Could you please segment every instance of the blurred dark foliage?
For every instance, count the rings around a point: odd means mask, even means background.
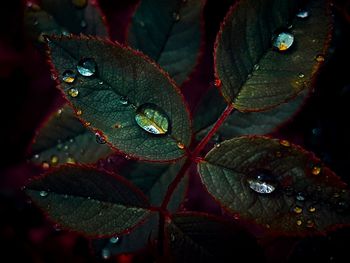
[[[30,177],[38,174],[39,170],[26,162],[26,154],[37,127],[62,101],[42,57],[26,36],[22,23],[24,2],[19,0],[2,2],[0,20],[0,34],[1,138],[0,142],[2,153],[0,164],[0,240],[1,262],[96,262],[103,260],[91,255],[88,240],[73,233],[61,230],[49,223],[41,212],[28,202],[20,189]],[[345,182],[350,183],[349,167],[350,163],[350,130],[349,126],[350,102],[350,77],[349,72],[350,50],[350,0],[335,0],[334,9],[335,16],[334,39],[331,49],[332,56],[324,66],[314,90],[307,103],[297,116],[272,136],[285,138],[312,151],[340,176]],[[348,262],[349,258],[347,249],[350,242],[350,228],[343,228],[326,236],[300,239],[290,238],[281,238],[261,241],[268,262],[299,262],[308,260],[318,262]],[[183,90],[192,110],[196,105],[200,95],[213,85],[213,60],[212,56],[213,44],[220,23],[233,0],[208,0],[205,10],[205,18],[206,40],[203,57],[191,81],[184,85]],[[106,16],[113,39],[121,41],[125,39],[126,27],[137,1],[133,0],[118,1],[100,0],[100,5]],[[197,179],[192,179],[191,188],[185,207],[191,210],[207,211],[217,213],[221,212],[204,193]],[[133,258],[127,254],[111,258],[107,262],[152,262],[149,255],[143,253]]]

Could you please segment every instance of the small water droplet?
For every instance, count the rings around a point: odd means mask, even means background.
[[[54,73],[52,73],[50,77],[51,77],[51,79],[55,81],[56,79],[57,81],[57,75]]]
[[[69,84],[73,83],[74,82],[76,78],[76,74],[71,70],[65,70],[62,75],[62,77],[63,81]]]
[[[180,19],[180,14],[177,12],[173,12],[173,18],[177,23]]]
[[[299,18],[300,18],[304,19],[309,17],[309,12],[305,10],[299,10],[297,14],[295,15]]]
[[[127,97],[123,96],[121,97],[120,97],[119,101],[122,105],[126,105],[125,106],[129,104],[129,101]]]
[[[272,42],[273,47],[279,51],[285,51],[289,49],[292,45],[294,41],[294,35],[290,33],[286,32],[282,32],[273,37]]]
[[[275,191],[277,185],[276,181],[270,171],[264,170],[262,170],[257,172],[255,176],[247,180],[249,187],[253,190],[258,193],[265,194],[269,194]]]
[[[37,26],[39,24],[38,20],[35,19],[33,23],[34,26]]]
[[[43,163],[42,161],[42,168],[45,169],[49,169],[50,168],[50,164],[48,162],[44,161]]]
[[[296,223],[299,227],[300,226],[302,225],[302,220],[297,220]]]
[[[40,191],[39,194],[41,197],[47,197],[48,196],[48,192],[46,191]]]
[[[176,238],[174,234],[170,234],[172,235],[170,237],[172,242],[174,242]]]
[[[117,236],[113,237],[111,237],[109,241],[110,243],[115,244],[119,242],[119,237]]]
[[[85,122],[86,127],[87,126],[90,126],[92,124],[89,122]]]
[[[299,201],[305,201],[305,197],[303,193],[299,192],[298,192],[296,196],[296,200]]]
[[[34,159],[39,159],[40,157],[40,155],[39,154],[35,154],[34,157]]]
[[[311,171],[313,175],[319,175],[320,174],[322,169],[320,165],[315,165],[312,167],[312,171]]]
[[[136,123],[144,130],[152,134],[160,135],[165,134],[169,131],[169,120],[167,116],[163,110],[157,106],[153,104],[143,104],[137,109],[135,117]]]
[[[58,156],[54,155],[52,155],[50,159],[51,164],[53,165],[57,165],[59,161],[59,160]]]
[[[74,138],[70,138],[69,141],[69,143],[74,143]]]
[[[85,8],[87,6],[87,2],[89,1],[85,0],[72,0],[72,4],[77,8]]]
[[[99,81],[99,84],[102,85],[105,83],[103,81]]]
[[[221,87],[222,83],[220,79],[216,78],[214,81],[214,86],[218,87],[217,88]]]
[[[79,94],[79,93],[78,89],[74,88],[70,88],[68,91],[68,94],[72,97],[74,98],[78,96]]]
[[[80,25],[82,28],[86,28],[87,26],[87,24],[85,20],[83,20],[85,19],[81,20]]]
[[[82,115],[82,110],[77,110],[76,113],[78,116]]]
[[[65,30],[63,30],[62,33],[63,36],[71,36],[71,33]]]
[[[318,54],[315,58],[316,61],[319,62],[323,62],[325,59],[323,55],[322,54]]]
[[[310,213],[314,213],[316,210],[317,209],[313,206],[310,206],[308,209],[308,210]]]
[[[77,69],[78,71],[82,76],[89,77],[93,76],[96,72],[96,68],[97,68],[95,60],[92,58],[84,58],[80,60],[77,66]]]
[[[106,140],[104,136],[98,132],[95,133],[96,141],[97,143],[101,144],[105,144],[106,142]]]
[[[307,220],[306,225],[307,228],[311,228],[315,227],[315,223],[311,220]]]
[[[257,70],[259,70],[260,66],[259,64],[255,64],[254,67],[255,72]]]
[[[76,162],[74,158],[73,157],[69,157],[66,159],[66,163],[69,164],[75,164]]]
[[[291,145],[289,141],[285,140],[281,140],[279,141],[280,145],[281,145],[285,147],[290,147]]]
[[[67,145],[66,145],[62,148],[66,151],[70,150],[69,149],[69,146]]]
[[[293,211],[297,214],[298,214],[302,213],[303,209],[301,207],[297,206],[295,207],[294,207]]]
[[[57,146],[57,150],[61,151],[63,148],[63,144],[62,143],[58,143]]]
[[[222,145],[220,143],[216,143],[215,142],[214,147],[218,148]]]
[[[101,255],[103,259],[109,259],[111,255],[111,253],[109,249],[105,248],[103,249],[102,250]]]
[[[299,78],[304,78],[305,76],[301,71],[298,75]]]
[[[177,146],[179,149],[184,149],[185,147],[185,145],[183,143],[179,142],[178,141]]]
[[[116,125],[115,123],[113,127],[117,129],[121,128],[123,126],[119,123],[116,123]]]

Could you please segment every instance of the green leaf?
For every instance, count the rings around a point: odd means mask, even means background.
[[[326,12],[326,6],[325,1],[311,0],[306,8],[311,11],[308,19],[294,18],[292,23],[294,27],[287,29],[292,14],[295,9],[297,1],[263,0],[241,1],[231,8],[222,25],[216,41],[215,57],[216,63],[216,75],[222,82],[221,91],[226,101],[233,104],[240,111],[259,111],[273,107],[296,96],[296,94],[310,86],[313,78],[324,58],[325,48],[329,41],[330,31],[330,17]],[[276,30],[289,31],[294,35],[294,43],[288,50],[279,52],[271,48],[271,39]]]
[[[189,213],[181,213],[173,215],[171,221],[167,222],[166,229],[167,240],[171,256],[175,259],[173,262],[234,262],[235,260],[239,262],[256,262],[263,261],[262,251],[258,247],[254,238],[245,231],[242,227],[218,218],[204,214],[187,212]]]
[[[130,156],[148,160],[168,161],[180,158],[186,153],[185,149],[188,145],[191,137],[190,120],[186,106],[181,95],[172,81],[154,64],[150,62],[140,54],[132,50],[111,42],[85,37],[74,38],[62,37],[60,38],[52,38],[49,42],[49,49],[53,65],[57,75],[61,82],[61,87],[74,107],[82,111],[81,117],[94,129],[100,130],[104,135],[106,141],[114,147]],[[68,83],[62,80],[67,72],[74,74],[74,83]],[[168,129],[165,134],[159,131],[158,126],[162,124],[157,121],[168,122]],[[142,128],[139,119],[140,117],[148,120],[143,122]],[[147,115],[149,109],[153,109],[152,116]],[[157,123],[153,120],[156,115]]]
[[[133,18],[129,32],[128,41],[132,47],[141,51],[150,57],[162,66],[180,86],[185,81],[196,65],[200,50],[202,36],[201,19],[204,3],[204,1],[194,0],[182,1],[184,0],[157,1],[149,0],[142,0]]]
[[[30,183],[26,191],[36,204],[48,213],[53,220],[63,226],[72,230],[78,231],[90,236],[108,236],[128,231],[151,215],[149,208],[149,204],[145,198],[146,197],[124,179],[107,173],[90,168],[73,166],[61,166],[59,169],[51,171],[45,176],[35,180]]]
[[[203,183],[211,195],[223,206],[232,213],[238,213],[244,218],[253,220],[275,231],[280,231],[294,235],[317,231],[323,231],[339,224],[350,224],[350,211],[349,206],[350,194],[345,185],[335,174],[321,164],[319,159],[315,158],[312,154],[283,140],[270,139],[265,137],[242,137],[223,142],[209,152],[203,161],[199,163],[198,168]]]
[[[308,91],[304,90],[298,94],[298,96],[287,103],[283,103],[272,109],[261,112],[244,112],[234,111],[225,121],[215,134],[214,139],[217,138],[221,140],[243,135],[262,135],[270,133],[274,131],[296,115],[296,114],[302,107],[308,96]],[[196,139],[201,140],[209,131],[226,106],[226,104],[217,89],[211,89],[205,96],[199,106],[194,117],[194,129],[196,132]],[[208,111],[208,107],[213,110]]]
[[[67,106],[65,106],[57,112],[53,113],[43,127],[38,131],[33,143],[31,161],[37,164],[41,164],[46,167],[53,166],[64,163],[81,163],[83,164],[94,163],[100,159],[104,158],[111,154],[112,152],[109,146],[105,144],[99,144],[96,140],[96,135],[86,128],[84,126],[75,115],[72,109]]]
[[[104,24],[99,8],[90,0],[79,0],[75,1],[69,0],[41,0],[40,5],[32,4],[27,4],[27,8],[25,12],[25,23],[27,31],[32,38],[36,39],[40,42],[44,42],[43,34],[50,35],[67,35],[71,33],[76,34],[80,34],[80,33],[99,36],[108,36],[107,28]]]

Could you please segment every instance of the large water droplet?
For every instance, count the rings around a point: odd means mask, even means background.
[[[269,194],[275,191],[277,185],[276,181],[273,176],[270,172],[266,170],[263,170],[258,172],[255,176],[247,180],[250,188],[256,192],[258,193],[265,194]]]
[[[63,81],[69,84],[73,83],[74,82],[76,78],[76,74],[71,70],[67,70],[63,72],[62,77]]]
[[[88,77],[93,76],[96,72],[96,68],[97,68],[95,60],[92,58],[84,58],[80,60],[77,66],[77,69],[79,73],[83,76]]]
[[[168,117],[162,109],[157,106],[153,104],[143,104],[137,109],[135,117],[136,123],[144,130],[152,134],[160,135],[165,134],[169,131],[169,121]]]
[[[41,197],[47,197],[48,196],[48,192],[46,191],[40,191],[39,194]]]
[[[111,237],[109,241],[110,243],[115,244],[119,242],[119,237],[117,236],[113,237]]]
[[[299,12],[295,15],[299,18],[302,18],[303,19],[308,17],[309,16],[309,12],[305,10],[299,10]]]
[[[272,43],[273,47],[277,49],[279,51],[285,51],[289,49],[292,45],[294,42],[294,35],[290,33],[286,32],[282,32],[278,34],[273,38]]]
[[[96,138],[96,142],[100,144],[105,144],[106,142],[106,140],[103,135],[98,132],[95,133]]]
[[[89,1],[85,0],[72,0],[72,4],[77,8],[85,8],[87,6],[87,2]]]
[[[78,89],[74,88],[70,88],[68,91],[68,94],[72,97],[74,98],[78,96],[79,94],[79,93]]]

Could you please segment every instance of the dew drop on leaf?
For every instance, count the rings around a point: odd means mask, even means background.
[[[303,193],[299,192],[298,194],[297,192],[296,199],[298,201],[305,201],[305,197]]]
[[[174,11],[173,16],[174,21],[178,22],[180,19],[180,14],[176,12],[175,13]]]
[[[301,207],[297,206],[295,207],[294,207],[293,211],[297,214],[303,213],[301,212],[303,211]]]
[[[76,113],[78,116],[82,115],[82,110],[77,110]]]
[[[117,236],[113,237],[111,237],[109,241],[110,243],[115,244],[119,242],[119,237]]]
[[[281,140],[279,141],[280,145],[287,147],[290,147],[290,142],[286,140]]]
[[[300,226],[302,225],[302,220],[297,220],[296,223],[299,227]]]
[[[185,145],[183,143],[179,142],[178,141],[177,146],[179,149],[184,149],[185,147]]]
[[[103,249],[102,250],[101,255],[103,259],[109,259],[111,255],[111,253],[109,249],[105,248]]]
[[[42,168],[45,169],[49,169],[50,168],[50,164],[48,162],[44,161],[43,163],[42,161]]]
[[[106,140],[103,135],[102,135],[98,132],[95,133],[96,141],[97,143],[101,144],[105,144],[106,142]]]
[[[250,188],[254,191],[261,194],[269,194],[275,191],[276,187],[276,182],[270,172],[268,171],[262,170],[264,171],[259,171],[254,177],[250,178],[247,180]]]
[[[69,156],[66,160],[66,163],[69,164],[75,164],[76,162],[74,158],[70,157]]]
[[[164,112],[164,111],[157,106],[153,104],[143,104],[137,109],[135,117],[136,123],[144,130],[152,134],[160,135],[165,134],[169,131],[169,121],[168,117]]]
[[[85,20],[83,20],[85,19],[81,20],[80,25],[82,28],[86,28],[87,26],[87,24]]]
[[[77,8],[85,8],[87,5],[87,1],[89,0],[72,0],[72,4]]]
[[[299,18],[300,18],[304,19],[309,17],[309,12],[305,10],[299,10],[297,14],[295,15]]]
[[[71,70],[65,70],[63,73],[62,78],[64,82],[70,84],[74,82],[76,78],[76,74]]]
[[[88,77],[93,76],[96,72],[96,68],[97,68],[95,60],[92,58],[84,58],[80,60],[77,66],[77,69],[79,73],[83,76]]]
[[[57,165],[59,161],[59,160],[58,156],[54,155],[52,155],[50,159],[51,164],[53,165]]]
[[[307,228],[311,228],[315,227],[315,223],[311,220],[307,220],[306,225]]]
[[[299,78],[304,78],[305,76],[301,71],[298,75]]]
[[[325,59],[323,55],[322,54],[318,54],[315,58],[316,61],[319,62],[323,62]]]
[[[125,106],[129,104],[129,101],[127,97],[122,96],[119,100],[119,101],[122,105],[126,105]]]
[[[47,197],[48,196],[48,192],[46,191],[40,191],[39,194],[41,197]]]
[[[70,88],[68,91],[68,94],[72,97],[74,98],[78,96],[79,94],[79,93],[78,89],[74,88]]]
[[[292,45],[294,41],[294,35],[290,33],[286,32],[282,32],[273,37],[272,44],[275,49],[279,51],[285,51],[289,49]]]
[[[316,210],[317,209],[313,206],[310,206],[308,210],[310,213],[314,213]]]
[[[319,165],[314,165],[312,168],[312,174],[315,175],[319,175],[321,172],[321,166]]]

